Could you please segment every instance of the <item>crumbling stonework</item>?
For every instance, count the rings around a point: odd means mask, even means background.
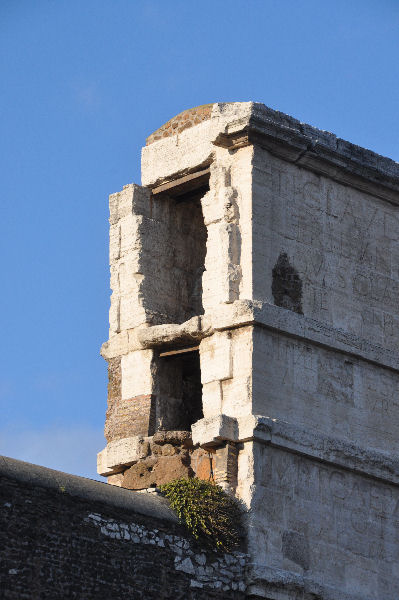
[[[111,281],[110,338],[101,349],[110,371],[109,402],[106,424],[107,447],[98,456],[99,471],[115,485],[141,490],[181,475],[211,478],[242,500],[249,509],[248,523],[250,566],[247,576],[247,595],[272,600],[388,600],[399,596],[397,510],[399,450],[396,432],[399,425],[399,314],[397,300],[399,289],[399,165],[255,102],[210,105],[182,113],[148,138],[142,153],[142,186],[132,184],[110,197],[110,247]]]
[[[213,104],[207,104],[186,110],[180,113],[162,126],[146,139],[146,146],[163,138],[180,134],[181,132],[210,118]]]

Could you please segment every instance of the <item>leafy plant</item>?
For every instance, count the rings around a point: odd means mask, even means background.
[[[193,536],[210,548],[219,551],[230,551],[239,545],[241,536],[242,527],[241,523],[242,517],[242,510],[238,501],[229,495],[220,487],[214,483],[196,478],[187,479],[181,478],[160,486],[161,491],[168,499],[172,508],[177,514],[180,521],[184,523]]]

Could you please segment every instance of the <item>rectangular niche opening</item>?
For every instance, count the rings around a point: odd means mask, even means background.
[[[187,176],[153,190],[152,200],[154,213],[162,214],[162,218],[167,230],[167,236],[164,247],[164,254],[160,258],[162,264],[161,283],[160,293],[165,300],[164,313],[167,317],[165,322],[181,323],[195,316],[204,314],[202,299],[202,276],[205,269],[205,264],[207,237],[207,229],[204,222],[201,200],[209,190],[209,169]]]
[[[168,350],[160,353],[159,360],[159,391],[157,395],[156,412],[156,430],[177,431],[191,431],[191,426],[198,420],[203,418],[202,399],[202,389],[199,350],[197,346],[192,348]]]

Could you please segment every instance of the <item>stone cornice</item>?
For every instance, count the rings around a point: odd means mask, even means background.
[[[291,423],[269,417],[257,415],[252,415],[237,418],[222,414],[198,421],[192,426],[193,442],[204,447],[212,447],[220,445],[227,441],[235,443],[255,442],[276,447],[326,463],[375,478],[391,484],[399,485],[399,456],[372,448],[362,447],[343,438],[334,437],[322,434],[310,428],[306,429]]]
[[[248,326],[257,326],[308,342],[358,358],[395,371],[399,371],[399,353],[365,339],[317,320],[268,303],[259,301],[240,300],[230,304],[219,304],[212,313],[193,318],[183,324],[170,324],[142,327],[125,331],[111,337],[109,341],[103,344],[101,354],[107,360],[138,350],[196,343],[218,331],[228,330]]]
[[[382,346],[373,343],[365,339],[317,320],[274,305],[266,302],[256,301],[243,301],[225,305],[219,305],[212,317],[213,330],[225,330],[248,325],[255,325],[312,343],[356,357],[399,372],[399,354]]]
[[[224,131],[219,133],[214,140],[215,145],[233,149],[250,144],[258,145],[284,160],[298,165],[339,182],[353,187],[395,204],[399,204],[399,163],[341,139],[330,133],[300,122],[292,117],[271,109],[262,104],[253,103],[250,117],[237,120],[228,124]]]

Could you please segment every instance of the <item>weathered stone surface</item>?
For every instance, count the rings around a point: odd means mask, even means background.
[[[108,412],[105,427],[105,436],[108,442],[120,439],[135,436],[149,436],[154,433],[155,425],[155,397],[151,394],[147,394],[125,399],[115,403],[111,411]]]
[[[108,466],[107,453],[107,447],[97,454],[97,473],[103,476],[107,477],[119,472],[123,471],[123,467],[121,465],[117,465],[114,467]]]
[[[274,157],[258,147],[254,153],[253,210],[254,260],[254,285],[253,298],[273,303],[272,286],[273,269],[283,249],[302,286],[302,308],[305,315],[389,348],[397,348],[399,339],[395,298],[399,284],[399,275],[395,266],[397,261],[398,209],[388,203],[382,203],[372,196],[342,185]]]
[[[184,477],[191,477],[193,472],[190,466],[190,460],[188,455],[183,453],[176,455],[151,457],[139,462],[126,470],[123,479],[123,487],[130,489],[142,489],[154,486],[159,486],[173,479]]]
[[[107,477],[107,483],[118,487],[124,487],[122,486],[123,482],[123,474],[121,473],[116,473],[118,474],[114,474]]]
[[[101,349],[110,366],[110,389],[106,428],[111,440],[132,435],[134,428],[148,438],[147,453],[120,473],[108,472],[109,478],[135,489],[159,484],[180,474],[195,475],[219,482],[251,509],[248,525],[251,565],[247,574],[251,596],[281,600],[300,598],[323,600],[386,600],[398,596],[397,568],[396,499],[399,481],[399,449],[396,433],[399,423],[399,314],[397,304],[399,285],[399,165],[255,102],[215,104],[180,114],[151,136],[142,156],[142,186],[129,186],[111,198],[111,284],[110,339]],[[138,398],[152,398],[136,413],[124,404]],[[196,561],[186,557],[179,562],[178,571],[191,573]],[[217,585],[222,591],[229,581],[221,571]],[[192,589],[202,589],[202,580],[196,580]]]
[[[318,588],[320,598],[395,598],[399,591],[399,581],[396,570],[398,548],[396,514],[399,492],[397,487],[384,484],[338,468],[312,461],[281,449],[265,448],[254,445],[254,454],[257,485],[251,501],[251,551],[256,558],[253,575],[271,583],[264,583],[265,592],[274,588],[274,577],[290,572],[297,575],[298,594],[305,595]],[[284,594],[284,581],[280,582],[280,594]]]
[[[148,456],[150,452],[150,445],[147,439],[139,436],[131,436],[113,440],[109,442],[104,450],[98,454],[98,464],[97,469],[99,474],[107,476],[110,473],[114,473],[123,470],[128,466]]]
[[[399,453],[399,446],[396,433],[399,423],[399,373],[335,352],[260,329],[254,331],[253,400],[253,412],[283,420],[359,444],[367,440],[367,446],[384,451]]]
[[[234,441],[238,439],[238,432],[237,419],[222,414],[209,418],[203,419],[194,424],[192,428],[193,434],[193,440],[194,444],[199,444],[204,447],[209,446],[216,446],[226,441]]]
[[[192,439],[191,432],[187,431],[157,431],[153,437],[154,444],[162,445],[166,444],[171,445],[181,446],[183,448],[192,448]]]
[[[212,449],[194,448],[188,432],[160,432],[154,436],[144,440],[138,437],[112,442],[98,455],[102,457],[102,463],[99,457],[99,472],[108,477],[108,483],[121,486],[130,489],[141,490],[161,485],[173,479],[181,477],[192,477],[195,473],[197,477],[207,480],[213,479],[213,473],[216,458]]]

